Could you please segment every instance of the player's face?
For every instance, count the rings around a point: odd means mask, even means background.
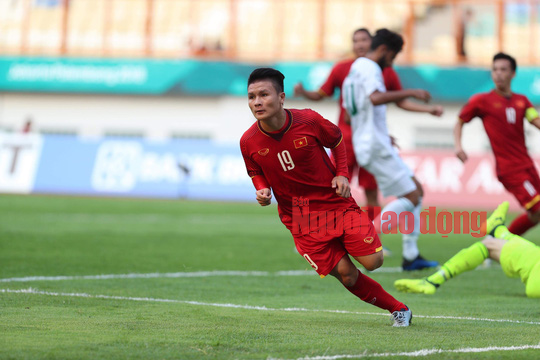
[[[261,80],[253,83],[248,86],[248,104],[254,116],[257,120],[266,120],[276,116],[279,112],[283,110],[283,104],[285,96],[284,92],[278,93],[271,80]]]
[[[353,51],[356,57],[363,57],[366,55],[370,48],[371,44],[371,39],[369,35],[364,31],[359,31],[353,34]]]
[[[495,84],[497,88],[508,88],[512,80],[515,75],[515,73],[512,68],[509,60],[503,59],[498,59],[493,62],[491,76],[492,74],[492,79]]]
[[[384,69],[384,68],[392,66],[395,58],[396,58],[397,54],[396,52],[388,49],[385,49],[385,50],[382,57],[379,62],[380,67]]]

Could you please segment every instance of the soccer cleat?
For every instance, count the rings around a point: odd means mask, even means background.
[[[419,270],[427,268],[433,268],[438,266],[440,264],[436,261],[430,261],[425,259],[420,255],[418,255],[415,259],[411,261],[404,259],[403,258],[402,267],[404,271],[408,271]]]
[[[438,285],[432,283],[425,278],[423,279],[402,279],[394,281],[394,285],[397,290],[401,292],[412,293],[433,294],[436,292]]]
[[[498,206],[493,212],[486,222],[486,234],[494,236],[495,230],[498,226],[504,225],[506,219],[506,215],[509,207],[509,202],[505,201]]]
[[[411,310],[408,308],[406,309],[402,309],[398,311],[394,311],[391,315],[391,321],[393,321],[393,327],[409,327],[412,321],[412,314]]]

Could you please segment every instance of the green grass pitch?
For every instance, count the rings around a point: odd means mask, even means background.
[[[393,328],[387,313],[352,296],[332,276],[321,280],[303,258],[295,252],[291,236],[278,219],[276,206],[262,208],[255,204],[3,195],[0,199],[0,359],[273,359],[410,358],[413,354],[432,359],[540,358],[540,301],[525,298],[523,284],[517,279],[506,278],[497,263],[465,274],[448,282],[433,296],[397,293],[392,284],[398,278],[427,276],[429,271],[403,274],[392,270],[400,266],[401,239],[398,235],[383,236],[382,241],[395,255],[384,260],[387,271],[369,274],[392,294],[410,306],[415,316],[411,328]],[[442,262],[477,239],[467,235],[424,235],[418,243],[424,256]],[[540,228],[527,233],[527,238],[539,244]]]

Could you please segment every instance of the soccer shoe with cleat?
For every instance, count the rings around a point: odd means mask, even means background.
[[[409,327],[412,321],[412,314],[411,310],[408,308],[406,309],[402,309],[398,311],[394,311],[391,315],[391,321],[393,321],[393,327]]]
[[[506,215],[509,207],[509,202],[505,201],[498,206],[493,212],[490,217],[486,221],[486,234],[494,236],[495,229],[499,226],[504,224],[506,219]]]
[[[402,279],[394,281],[394,285],[397,290],[401,292],[411,293],[434,294],[436,291],[438,286],[430,282],[425,278],[423,279]]]
[[[404,259],[403,258],[402,267],[404,271],[410,271],[419,270],[427,268],[433,268],[438,266],[440,264],[436,261],[430,261],[425,259],[420,255],[418,255],[415,259],[411,261]]]

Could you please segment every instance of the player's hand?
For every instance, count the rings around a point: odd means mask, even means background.
[[[294,86],[294,96],[303,96],[305,92],[305,90],[301,82],[300,82],[295,85]]]
[[[348,179],[344,176],[337,176],[333,178],[332,183],[332,188],[336,188],[336,194],[344,198],[349,198],[351,195],[351,191]]]
[[[264,189],[257,190],[256,193],[256,199],[261,206],[266,206],[271,204],[271,197],[272,199],[271,190],[268,188],[262,188]]]
[[[456,153],[457,158],[463,162],[464,164],[467,161],[468,157],[466,153],[462,150],[458,150]]]
[[[438,105],[434,105],[429,113],[434,116],[441,117],[444,111],[444,110],[442,106]]]
[[[430,93],[428,91],[421,89],[411,89],[412,93],[411,96],[421,101],[426,102],[426,103],[430,101],[431,97]]]

